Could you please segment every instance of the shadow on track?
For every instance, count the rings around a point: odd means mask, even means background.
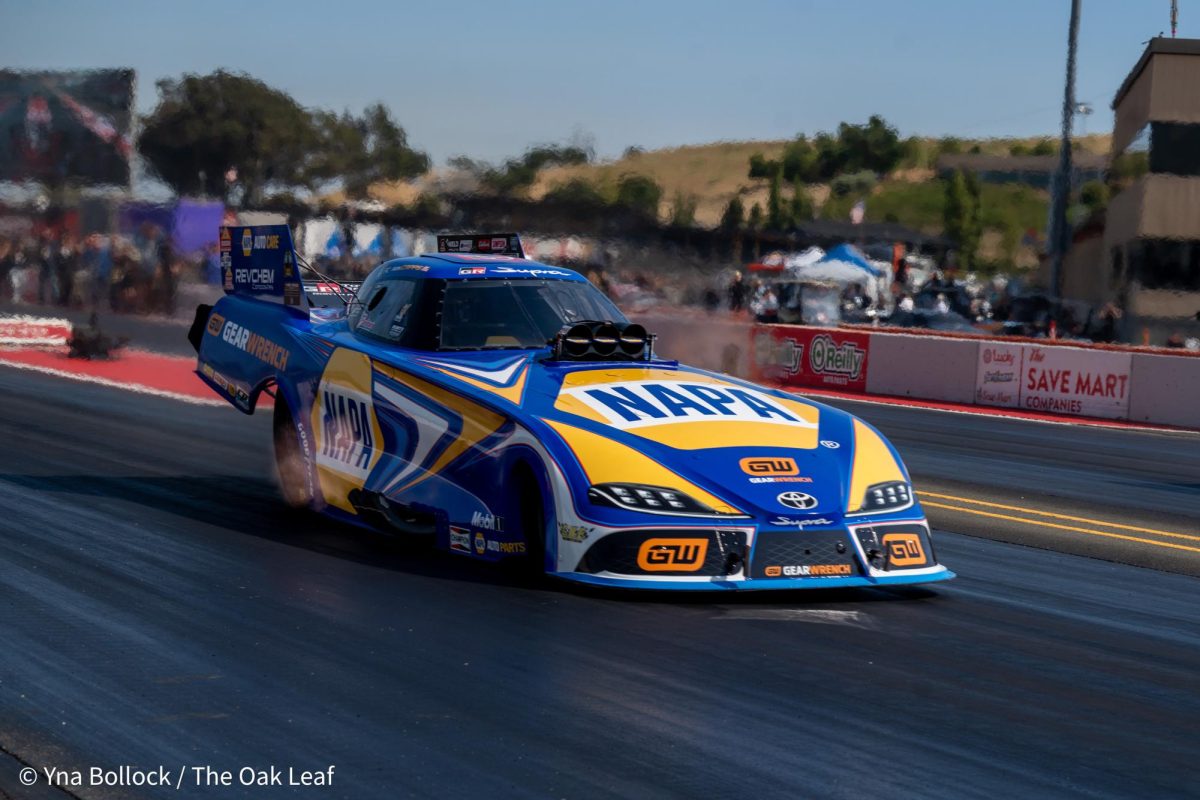
[[[427,539],[386,534],[329,519],[313,512],[289,508],[279,500],[276,486],[270,479],[235,476],[178,476],[0,475],[0,481],[32,491],[117,500],[184,517],[200,523],[353,562],[424,577],[547,591],[564,591],[582,597],[640,604],[781,606],[910,601],[927,601],[941,597],[937,591],[923,587],[857,588],[741,592],[728,590],[669,592],[599,587],[531,576],[511,564],[489,564],[433,550]]]

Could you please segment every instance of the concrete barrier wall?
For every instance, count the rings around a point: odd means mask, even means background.
[[[871,333],[869,366],[867,374],[867,392],[871,394],[892,395],[960,403],[974,403],[979,340],[895,334]]]
[[[1129,419],[1135,421],[1200,428],[1200,358],[1142,353],[1134,353],[1132,361]]]
[[[980,365],[981,348],[987,340],[976,338],[860,330],[867,340],[865,393],[967,404],[976,404],[979,371],[996,365]],[[746,378],[754,376],[755,330],[761,334],[764,326],[755,326],[748,320],[688,311],[658,310],[633,317],[659,336],[656,349],[659,355],[706,369]],[[1073,349],[1094,352],[1105,350],[1130,354],[1128,411],[1121,407],[1113,416],[1133,421],[1200,429],[1200,357],[1076,345]],[[1070,345],[1002,339],[992,343],[1019,351],[1026,349],[1060,351],[1073,370],[1071,380],[1077,382],[1088,359],[1068,359]],[[1016,380],[1022,384],[1029,380],[1023,360],[1015,365],[1019,372]],[[846,391],[859,391],[852,384],[826,387]],[[805,330],[798,326],[769,326],[796,331]]]

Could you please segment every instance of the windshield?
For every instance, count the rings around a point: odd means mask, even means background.
[[[555,281],[470,280],[449,282],[445,290],[441,323],[441,349],[526,349],[543,347],[566,325],[585,320],[611,321],[620,324],[628,322],[623,314],[590,283]]]

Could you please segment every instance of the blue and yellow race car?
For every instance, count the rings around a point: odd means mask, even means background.
[[[393,533],[429,537],[439,548],[472,560],[522,559],[537,571],[578,582],[621,587],[683,590],[820,588],[924,583],[954,577],[935,557],[930,531],[898,453],[875,429],[849,414],[782,392],[656,357],[653,336],[627,319],[600,290],[571,270],[526,260],[514,234],[438,236],[437,253],[383,262],[356,288],[323,279],[304,281],[287,226],[222,228],[220,244],[226,297],[198,309],[189,337],[198,352],[198,375],[244,413],[253,413],[265,393],[272,402],[276,462],[284,499],[341,520]]]

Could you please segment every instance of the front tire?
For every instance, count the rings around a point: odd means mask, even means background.
[[[524,562],[525,569],[531,577],[537,578],[545,575],[546,541],[546,523],[542,492],[537,480],[529,468],[525,467],[518,472],[517,479],[520,524],[526,547]]]
[[[311,508],[314,498],[312,471],[298,424],[281,391],[277,390],[273,418],[273,432],[275,460],[279,487],[283,500],[292,508]]]

